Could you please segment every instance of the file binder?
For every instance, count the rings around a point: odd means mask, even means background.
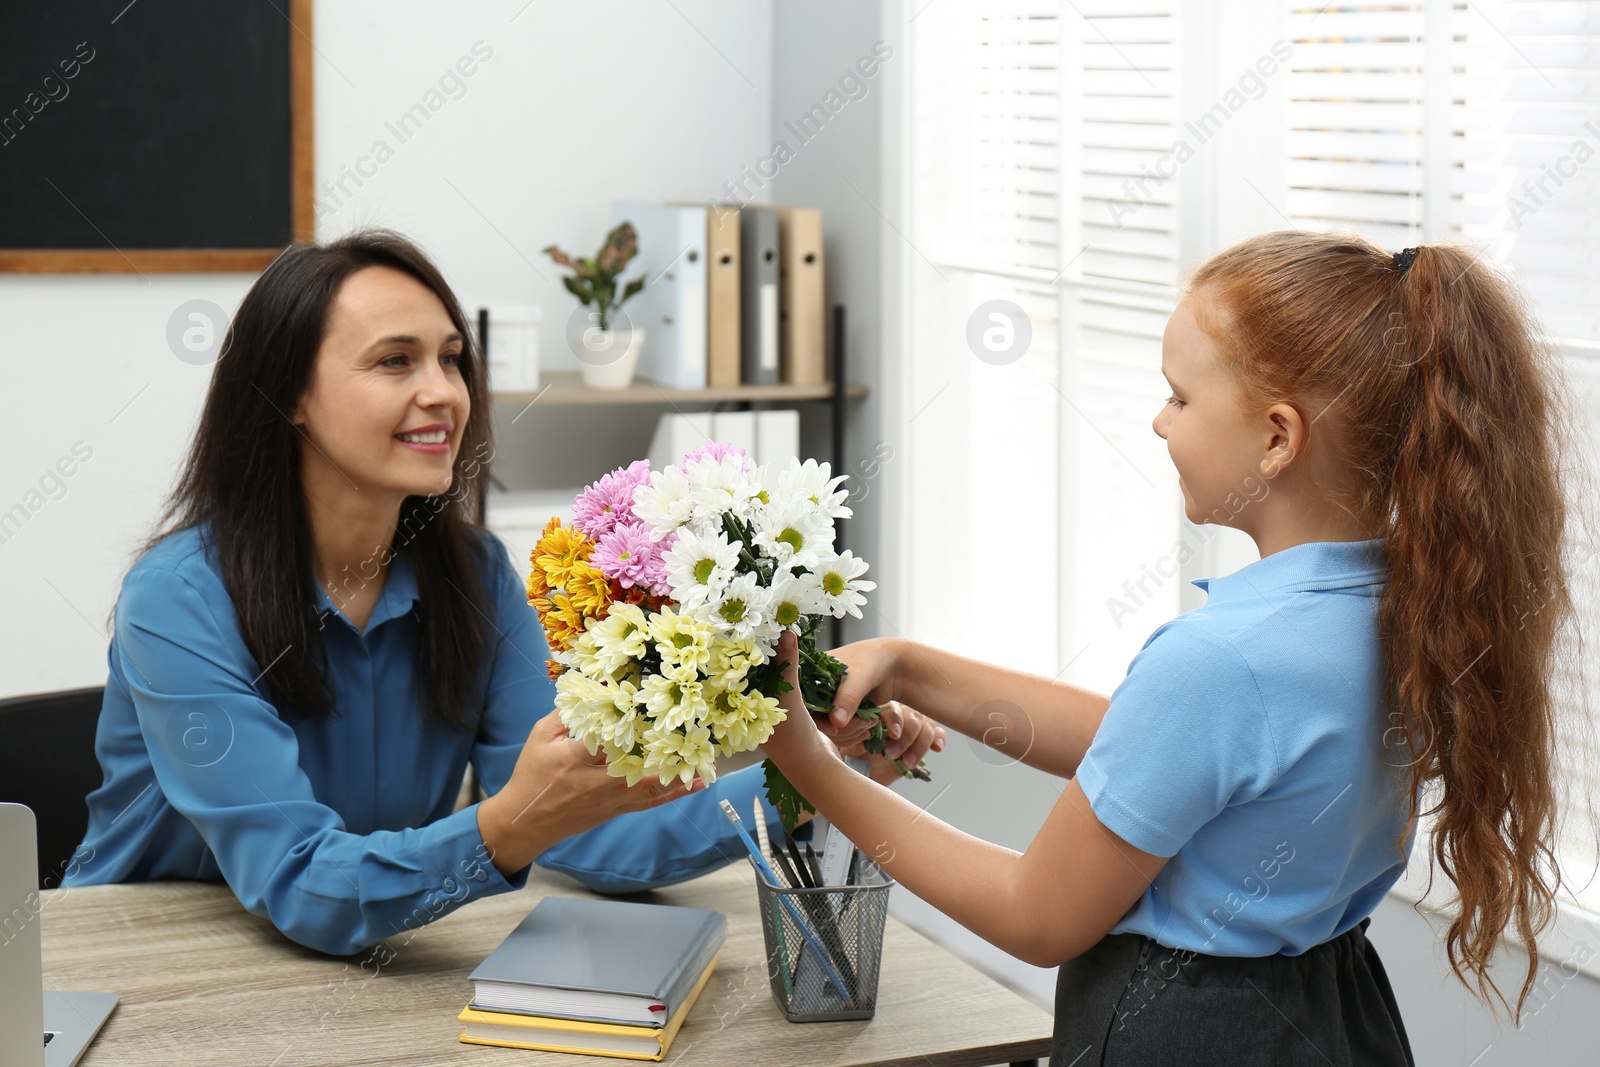
[[[780,380],[780,236],[778,213],[769,206],[744,206],[739,209],[742,257],[741,286],[742,314],[742,379],[745,384],[777,384]]]
[[[736,208],[718,205],[691,205],[686,202],[668,201],[672,206],[696,206],[705,212],[707,227],[707,386],[716,388],[740,385],[742,377],[740,358],[742,340],[740,215]]]
[[[787,384],[813,386],[826,384],[824,258],[822,217],[819,208],[780,206],[775,208],[779,222],[780,270],[780,380]]]
[[[613,222],[630,221],[636,231],[639,252],[634,263],[643,270],[647,285],[620,310],[636,326],[646,330],[636,375],[676,388],[699,389],[707,385],[707,213],[704,206],[674,206],[663,203],[617,201],[613,203]]]

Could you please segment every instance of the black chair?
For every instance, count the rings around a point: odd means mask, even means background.
[[[58,887],[74,852],[84,836],[88,822],[87,795],[102,784],[102,772],[94,751],[94,738],[104,693],[104,686],[0,699],[0,801],[23,803],[34,811],[37,824],[40,889]]]

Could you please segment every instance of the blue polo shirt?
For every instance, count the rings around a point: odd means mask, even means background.
[[[1139,932],[1166,946],[1223,956],[1297,955],[1343,933],[1369,914],[1403,873],[1416,830],[1407,833],[1403,856],[1397,844],[1404,822],[1403,769],[1408,757],[1382,689],[1383,664],[1377,613],[1386,573],[1381,539],[1304,543],[1279,551],[1222,578],[1194,580],[1208,595],[1207,603],[1158,627],[1131,662],[1075,777],[1101,823],[1135,847],[1172,859],[1110,933]]]
[[[477,804],[454,812],[460,782],[469,761],[491,796],[505,785],[534,723],[554,708],[545,640],[522,583],[499,540],[487,538],[489,613],[498,634],[483,687],[460,698],[480,713],[476,735],[457,733],[422,717],[416,673],[418,585],[403,547],[392,559],[381,594],[364,631],[357,630],[319,589],[318,612],[338,714],[321,722],[281,715],[260,679],[270,667],[251,656],[201,527],[172,534],[141,557],[122,582],[108,657],[110,672],[95,740],[104,783],[88,797],[89,826],[70,885],[164,879],[226,880],[246,909],[268,918],[291,939],[325,952],[347,954],[407,933],[472,899],[522,887],[527,870],[507,881],[490,862],[477,825]],[[708,789],[661,807],[622,816],[563,841],[536,859],[599,892],[631,892],[689,879],[746,855],[717,803],[726,797],[746,816],[765,791],[759,765],[722,776]],[[776,835],[779,815],[762,800],[763,810]]]

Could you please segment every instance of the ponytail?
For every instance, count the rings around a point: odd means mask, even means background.
[[[1411,401],[1401,428],[1386,502],[1391,519],[1383,537],[1390,571],[1380,611],[1386,659],[1410,748],[1408,780],[1413,796],[1437,780],[1431,855],[1456,888],[1459,906],[1445,934],[1451,968],[1464,980],[1470,971],[1481,999],[1500,993],[1487,971],[1503,931],[1513,926],[1531,959],[1514,1014],[1519,1018],[1537,971],[1536,934],[1550,921],[1559,877],[1555,840],[1555,706],[1551,678],[1557,628],[1573,609],[1560,561],[1566,510],[1558,476],[1552,378],[1535,349],[1528,319],[1511,290],[1463,248],[1425,245],[1396,285],[1401,321],[1423,337],[1401,369]]]
[[[1558,632],[1573,612],[1562,549],[1567,510],[1559,478],[1561,419],[1554,354],[1537,336],[1532,317],[1515,288],[1496,275],[1470,246],[1434,242],[1396,257],[1356,235],[1290,231],[1258,235],[1211,258],[1191,275],[1190,285],[1226,332],[1219,347],[1251,408],[1287,399],[1314,405],[1320,418],[1308,448],[1334,448],[1349,480],[1324,490],[1370,529],[1381,530],[1389,572],[1378,613],[1387,685],[1400,728],[1388,762],[1403,765],[1403,794],[1414,824],[1426,794],[1434,803],[1419,813],[1435,817],[1429,853],[1455,886],[1459,903],[1444,940],[1453,973],[1481,999],[1505,999],[1487,972],[1505,930],[1513,927],[1531,958],[1514,1014],[1519,1018],[1539,966],[1536,934],[1548,924],[1561,879],[1554,848],[1557,815],[1555,670]]]

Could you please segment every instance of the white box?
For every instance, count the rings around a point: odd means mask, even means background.
[[[541,306],[529,304],[496,304],[488,306],[489,318],[487,359],[492,392],[514,392],[534,390],[539,387],[539,342],[542,314]]]

